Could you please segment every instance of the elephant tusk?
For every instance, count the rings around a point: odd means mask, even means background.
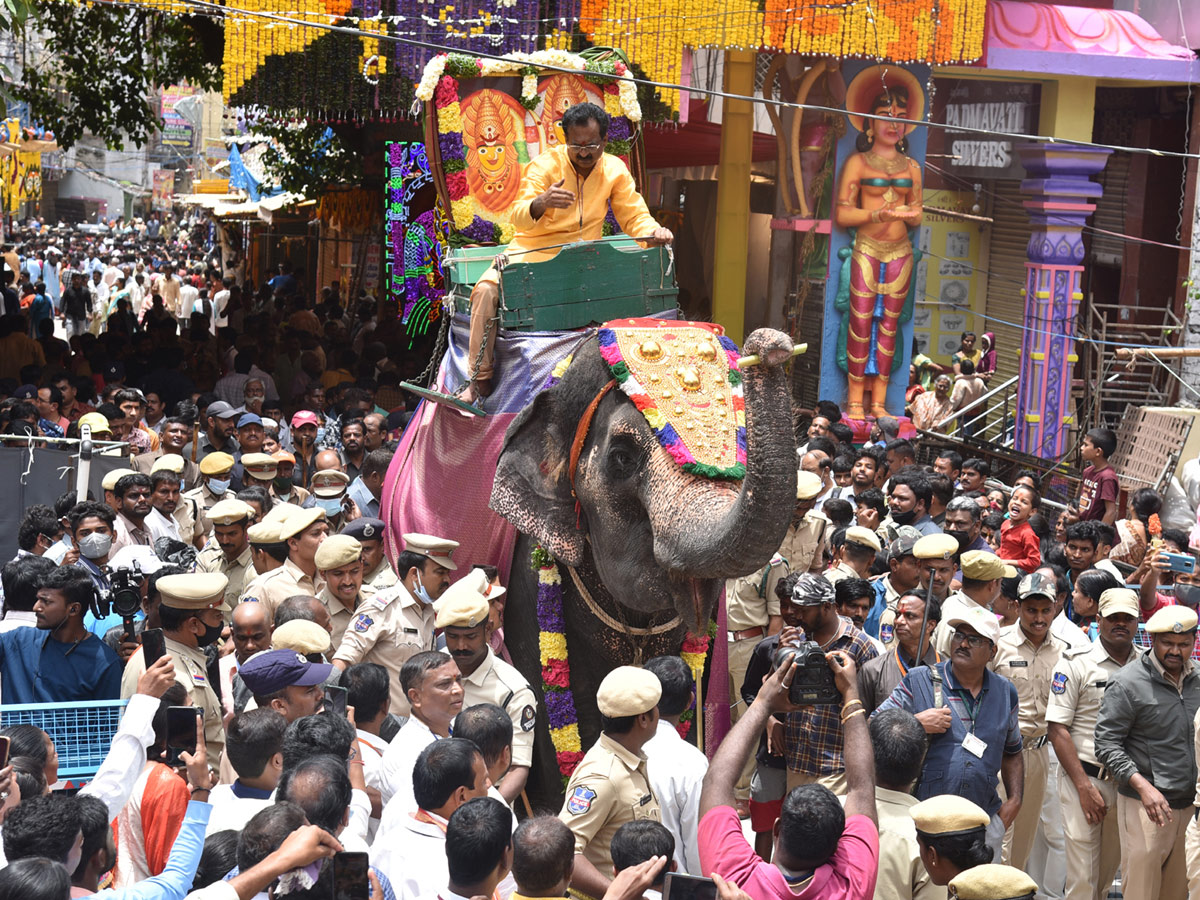
[[[737,360],[737,368],[742,369],[752,366],[761,364],[763,361],[759,354],[752,354],[747,356],[741,357]],[[807,343],[795,345],[790,355],[794,357],[806,353],[808,348]]]

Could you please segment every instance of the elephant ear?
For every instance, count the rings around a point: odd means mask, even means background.
[[[588,403],[609,378],[593,339],[581,349],[559,383],[537,395],[509,426],[499,457],[489,506],[521,531],[534,537],[557,559],[570,566],[580,566],[584,559],[585,538],[569,479],[569,457],[577,426]]]

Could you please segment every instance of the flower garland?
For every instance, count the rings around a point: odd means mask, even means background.
[[[710,621],[709,632],[699,637],[689,632],[686,636],[681,648],[680,655],[691,670],[694,682],[699,685],[704,673],[712,633],[716,624]],[[687,739],[691,731],[694,718],[697,712],[697,700],[694,696],[691,707],[682,714],[676,729],[681,738]]]
[[[417,99],[432,103],[436,111],[438,140],[454,231],[452,239],[458,242],[508,244],[516,230],[510,222],[494,222],[479,215],[469,189],[460,97],[460,79],[505,75],[520,73],[522,78],[521,104],[528,110],[534,110],[541,99],[538,93],[538,66],[575,68],[586,73],[587,79],[603,86],[606,111],[611,112],[608,152],[618,156],[627,156],[632,148],[633,124],[642,119],[634,85],[622,61],[587,59],[556,49],[527,54],[513,54],[504,60],[483,59],[460,54],[441,54],[433,58],[426,67],[417,89]]]

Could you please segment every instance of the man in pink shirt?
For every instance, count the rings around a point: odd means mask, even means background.
[[[720,745],[704,779],[700,798],[699,851],[702,872],[707,875],[717,874],[743,888],[753,900],[843,900],[869,900],[874,894],[879,859],[879,843],[874,789],[874,760],[865,712],[859,698],[854,660],[839,650],[826,655],[842,700],[840,713],[845,736],[845,774],[848,791],[844,807],[833,793],[820,784],[798,785],[785,797],[779,820],[775,823],[771,863],[763,861],[746,841],[734,805],[734,787],[745,762],[772,714],[797,710],[787,697],[795,666],[782,666],[764,683],[752,705]]]

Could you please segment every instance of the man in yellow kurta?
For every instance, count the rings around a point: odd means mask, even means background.
[[[529,263],[553,258],[558,245],[569,242],[601,239],[603,223],[610,205],[623,233],[661,245],[673,241],[673,235],[653,219],[627,167],[618,157],[604,154],[609,117],[600,106],[583,102],[566,110],[561,121],[566,143],[541,153],[527,166],[512,217],[515,235],[504,251],[517,260]],[[498,326],[499,274],[493,265],[480,279],[472,292],[468,371],[471,382],[459,396],[471,404],[490,393],[493,370],[493,352]],[[553,247],[540,253],[527,251]]]

